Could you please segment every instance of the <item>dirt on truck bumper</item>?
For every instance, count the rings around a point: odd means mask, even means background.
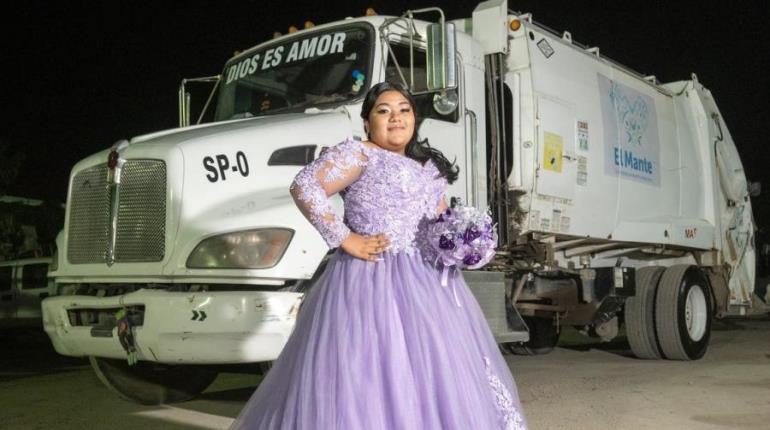
[[[126,352],[120,342],[115,316],[122,308],[126,311],[131,325],[138,359],[170,364],[205,364],[248,363],[273,360],[278,357],[293,329],[303,294],[287,292],[177,292],[143,289],[128,294],[109,297],[75,296],[59,296],[45,299],[42,304],[44,328],[58,353],[70,356],[92,356],[110,358],[126,358]]]

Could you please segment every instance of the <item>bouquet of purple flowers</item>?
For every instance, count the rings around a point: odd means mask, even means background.
[[[497,244],[497,234],[490,215],[485,212],[481,212],[474,207],[456,203],[439,216],[434,223],[430,224],[427,234],[429,244],[436,255],[436,261],[443,263],[442,285],[446,285],[449,269],[455,268],[464,269],[478,269],[491,261],[495,254],[495,248]]]

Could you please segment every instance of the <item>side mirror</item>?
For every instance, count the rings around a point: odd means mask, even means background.
[[[183,79],[180,85],[178,92],[179,125],[179,127],[186,127],[190,125],[190,115],[189,111],[190,105],[190,93],[186,91],[186,79]]]
[[[426,51],[427,87],[428,91],[436,91],[449,89],[457,87],[456,68],[456,40],[455,27],[453,23],[446,23],[442,22],[429,25],[427,31],[427,53]]]
[[[198,83],[213,83],[213,87],[210,92],[208,97],[201,111],[196,124],[200,124],[219,86],[221,75],[217,75],[199,78],[182,79],[178,91],[179,125],[179,127],[186,127],[190,125],[190,113],[191,97],[186,87],[187,83],[195,82]]]

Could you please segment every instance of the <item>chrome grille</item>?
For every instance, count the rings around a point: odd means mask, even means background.
[[[107,182],[107,165],[100,165],[82,171],[76,174],[72,182],[70,207],[69,232],[69,237],[67,253],[68,259],[73,264],[105,262],[108,244],[109,209],[110,203]]]
[[[160,261],[164,258],[165,246],[166,184],[166,174],[165,163],[157,160],[129,160],[124,164],[121,176],[115,254],[115,262],[139,262]]]
[[[154,160],[127,160],[122,167],[118,206],[115,251],[115,262],[145,262],[162,261],[165,251],[166,193],[166,167],[164,161]],[[74,264],[97,263],[106,263],[109,244],[110,196],[106,165],[99,165],[80,172],[73,178],[71,195],[68,246],[68,260]]]

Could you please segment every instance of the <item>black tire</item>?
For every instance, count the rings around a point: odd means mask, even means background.
[[[655,327],[655,300],[659,282],[665,270],[661,267],[645,267],[636,271],[636,294],[626,300],[624,318],[627,338],[632,351],[639,359],[662,359],[662,354],[658,342]]]
[[[217,372],[202,366],[180,365],[167,365],[145,362],[139,362],[130,367],[125,360],[101,358],[92,356],[88,358],[94,371],[101,382],[109,389],[124,399],[146,405],[155,405],[185,401],[196,397],[208,387],[217,376]]]
[[[273,365],[275,361],[263,361],[265,362],[260,362],[259,361],[258,366],[260,373],[264,376],[269,372]]]
[[[712,305],[710,288],[706,277],[702,270],[696,266],[686,265],[678,265],[667,268],[659,283],[656,304],[655,318],[657,335],[663,356],[668,359],[677,360],[696,360],[702,358],[708,347],[712,321]]]
[[[557,344],[560,334],[553,322],[553,319],[524,316],[522,318],[528,327],[530,339],[526,342],[512,343],[505,344],[513,354],[522,355],[543,355],[551,352]]]

